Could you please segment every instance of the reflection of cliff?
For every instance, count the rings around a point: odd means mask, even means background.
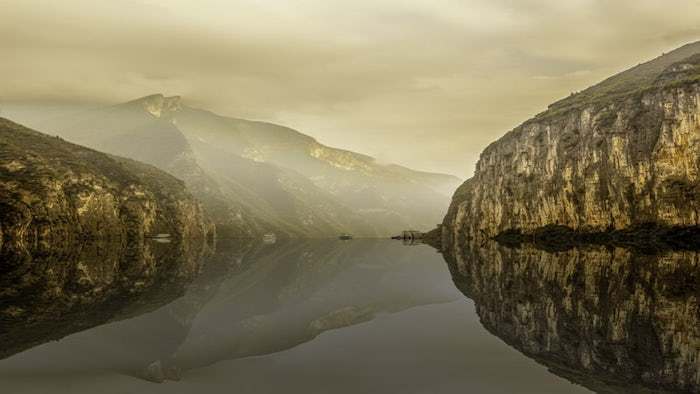
[[[570,250],[554,254],[530,248],[508,249],[489,242],[482,247],[465,247],[446,254],[455,283],[466,296],[473,299],[482,322],[487,329],[510,345],[549,368],[553,372],[598,392],[700,391],[700,254],[693,252],[671,252],[657,256],[636,254],[625,249],[597,247]]]
[[[113,321],[129,318],[155,309],[183,295],[186,286],[200,271],[207,248],[203,241],[161,244],[153,241],[125,248],[121,243],[96,242],[73,245],[66,245],[64,249],[40,250],[30,253],[25,250],[5,248],[0,253],[0,323],[0,359],[49,341],[56,340],[77,332]]]

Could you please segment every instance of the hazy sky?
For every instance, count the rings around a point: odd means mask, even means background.
[[[488,143],[546,107],[551,102],[624,69],[700,37],[700,1],[654,0],[298,0],[166,0],[158,1],[114,0],[0,0],[0,104],[15,101],[72,101],[115,103],[157,92],[184,96],[188,103],[231,116],[267,120],[294,127],[326,143],[421,169],[443,171],[462,176],[470,175],[478,155]]]

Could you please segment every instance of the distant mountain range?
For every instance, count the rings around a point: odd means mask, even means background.
[[[215,222],[219,236],[256,236],[271,232],[283,237],[325,237],[348,231],[358,236],[385,236],[407,228],[428,229],[440,222],[452,194],[461,181],[454,176],[416,171],[397,165],[380,164],[372,157],[323,145],[311,137],[292,129],[274,124],[226,117],[185,105],[180,98],[156,94],[118,105],[62,114],[53,111],[50,116],[42,115],[41,107],[36,107],[16,119],[47,133],[59,135],[67,140],[102,151],[151,164],[183,180],[195,196],[200,199]]]

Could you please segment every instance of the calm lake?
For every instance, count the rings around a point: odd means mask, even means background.
[[[626,250],[597,247],[550,252],[528,248],[510,249],[494,244],[466,248],[443,256],[427,245],[407,245],[394,241],[357,239],[350,241],[329,240],[281,241],[271,244],[220,241],[208,250],[195,251],[164,242],[131,249],[99,247],[40,254],[5,254],[0,299],[0,385],[5,393],[450,393],[537,393],[698,391],[700,386],[699,281],[696,252],[668,252],[661,255],[641,255]]]

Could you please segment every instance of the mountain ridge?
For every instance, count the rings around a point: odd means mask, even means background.
[[[264,121],[255,121],[218,115],[210,111],[187,106],[181,96],[167,96],[157,93],[119,104],[87,110],[82,113],[40,120],[38,128],[60,135],[68,140],[100,150],[152,164],[184,180],[217,221],[218,232],[221,236],[242,237],[256,237],[269,231],[284,237],[330,237],[346,231],[361,236],[386,236],[407,228],[430,228],[441,219],[452,191],[461,180],[450,175],[416,171],[403,166],[381,164],[370,156],[321,144],[314,138],[291,128]]]
[[[217,117],[242,122],[275,128],[279,130],[283,130],[289,134],[298,136],[299,138],[306,139],[313,143],[336,152],[350,154],[379,166],[383,166],[389,168],[394,167],[420,174],[438,176],[452,179],[453,180],[459,180],[460,178],[452,174],[423,170],[418,170],[410,168],[400,164],[392,163],[381,164],[377,162],[376,158],[369,155],[358,152],[348,149],[332,147],[320,142],[314,137],[303,133],[291,127],[286,126],[263,120],[253,120],[218,114],[212,111],[202,108],[185,105],[183,96],[178,95],[168,96],[162,93],[154,93],[134,99],[122,104],[118,104],[111,107],[117,107],[130,104],[141,104],[147,112],[151,112],[153,116],[158,118],[162,116],[153,114],[153,112],[170,114],[184,110],[191,110],[204,112]]]

